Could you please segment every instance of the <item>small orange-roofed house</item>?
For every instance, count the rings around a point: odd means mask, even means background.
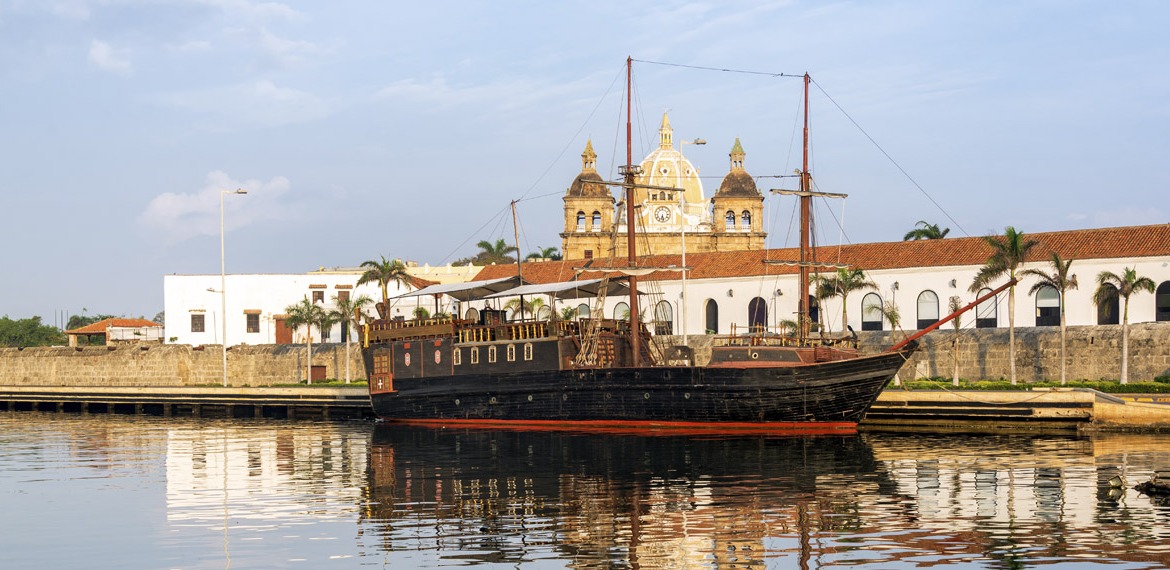
[[[85,337],[85,344],[104,344],[109,345],[117,343],[140,342],[162,342],[163,325],[145,319],[109,318],[75,329],[64,331],[69,339],[69,347],[77,347],[79,337]],[[95,337],[100,337],[103,342],[97,343],[93,342]]]

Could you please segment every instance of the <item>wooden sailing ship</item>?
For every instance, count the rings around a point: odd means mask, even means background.
[[[506,320],[503,311],[483,310],[475,320],[457,318],[389,320],[387,314],[363,327],[363,352],[373,409],[380,418],[390,421],[582,429],[643,428],[824,431],[853,428],[918,345],[911,340],[880,354],[862,355],[854,338],[813,338],[809,333],[810,223],[812,193],[808,168],[808,74],[804,76],[805,110],[804,157],[799,190],[801,230],[799,269],[799,333],[794,338],[757,332],[714,339],[710,361],[699,366],[686,346],[658,348],[638,313],[638,275],[656,269],[637,266],[634,204],[630,197],[641,168],[632,163],[629,82],[633,60],[627,60],[627,163],[620,168],[628,233],[626,267],[605,267],[601,278],[539,285],[525,284],[519,266],[515,278],[427,287],[410,295],[445,295],[464,301],[543,294],[555,299],[606,296],[625,291],[629,296],[629,319],[604,319],[600,311],[574,320]]]

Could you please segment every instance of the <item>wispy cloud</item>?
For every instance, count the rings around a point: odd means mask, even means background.
[[[116,50],[109,44],[103,41],[97,40],[93,40],[88,53],[88,58],[91,64],[102,70],[124,75],[126,75],[132,72],[132,66],[130,62],[120,50]]]
[[[194,192],[184,193],[167,192],[154,197],[138,218],[139,225],[152,236],[157,236],[167,243],[176,243],[193,237],[218,235],[220,230],[219,220],[221,192],[242,189],[248,193],[242,196],[224,196],[224,230],[229,231],[262,221],[291,219],[294,210],[285,203],[291,186],[289,180],[281,175],[266,181],[251,179],[242,181],[234,179],[223,171],[209,172],[204,186]]]
[[[161,104],[211,116],[205,126],[214,130],[227,130],[241,126],[276,126],[316,120],[330,115],[333,111],[332,105],[311,93],[279,86],[267,79],[250,83],[196,91],[178,92],[161,97]]]

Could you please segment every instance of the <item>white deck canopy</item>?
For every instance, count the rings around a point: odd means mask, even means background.
[[[466,301],[483,299],[495,293],[528,284],[517,276],[503,278],[459,283],[439,284],[429,286],[394,297],[396,299],[433,295],[447,295],[460,301]]]
[[[602,281],[609,281],[605,285],[605,292],[607,296],[628,294],[628,284],[621,278],[597,279],[539,284],[529,284],[498,292],[482,297],[486,299],[535,295],[548,295],[555,299],[575,299],[597,297],[603,286]]]

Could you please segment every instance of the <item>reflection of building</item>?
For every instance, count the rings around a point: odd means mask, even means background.
[[[698,169],[674,146],[673,133],[668,117],[664,114],[659,133],[659,147],[647,155],[640,164],[641,172],[635,183],[653,188],[636,188],[633,193],[640,253],[666,254],[680,252],[685,233],[686,249],[691,252],[732,251],[763,248],[766,234],[763,230],[763,199],[752,177],[744,168],[745,153],[738,138],[730,152],[730,170],[711,199],[705,197]],[[614,202],[613,191],[596,171],[596,155],[590,140],[582,155],[582,171],[572,183],[564,197],[565,230],[562,234],[562,251],[566,259],[625,257],[627,249],[626,209],[624,202]]]

